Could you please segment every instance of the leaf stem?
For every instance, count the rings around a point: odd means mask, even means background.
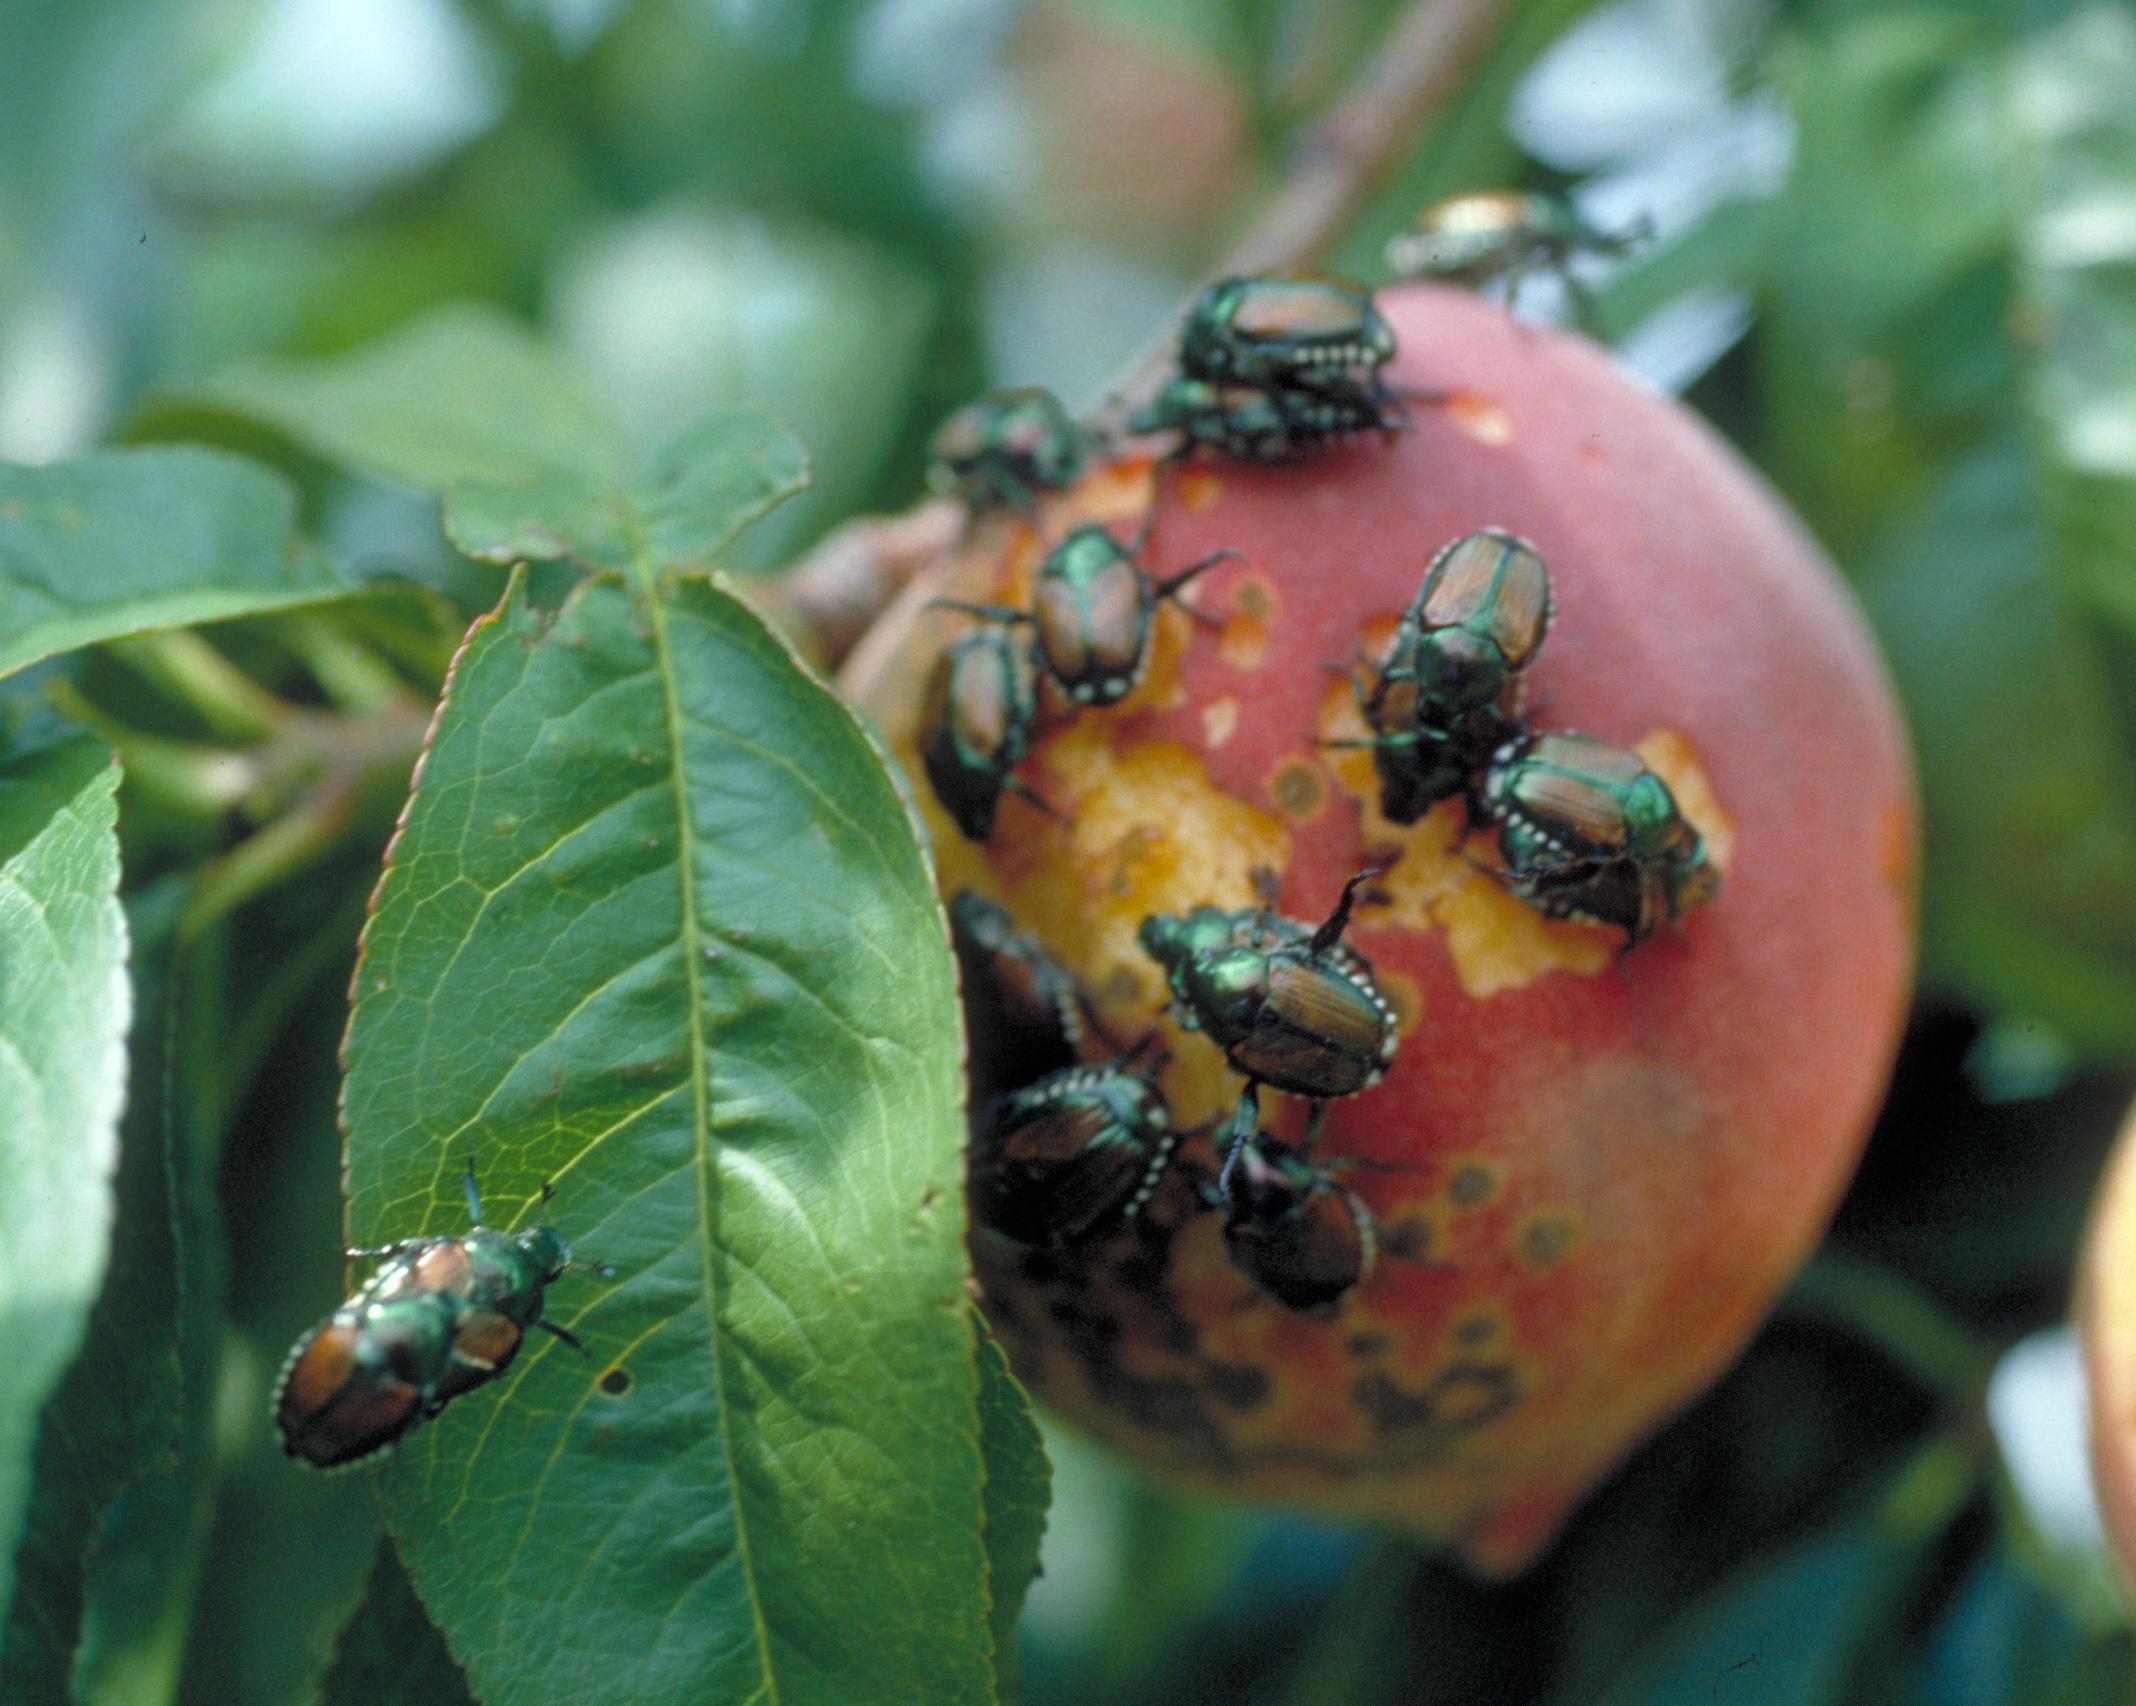
[[[113,641],[109,651],[192,710],[213,733],[224,740],[246,744],[270,741],[296,713],[296,708],[249,677],[205,639],[190,630],[174,629]]]

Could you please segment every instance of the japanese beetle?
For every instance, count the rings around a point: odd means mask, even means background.
[[[515,1233],[484,1227],[471,1165],[463,1181],[473,1227],[463,1235],[410,1239],[377,1249],[351,1249],[350,1258],[382,1257],[383,1263],[359,1292],[294,1345],[279,1374],[270,1407],[286,1453],[318,1468],[342,1468],[386,1448],[444,1409],[448,1401],[500,1375],[517,1356],[526,1328],[538,1326],[584,1353],[575,1335],[542,1317],[546,1286],[570,1268],[610,1273],[605,1266],[574,1261],[562,1236],[545,1224]]]
[[[1079,705],[1108,706],[1125,697],[1139,681],[1147,665],[1151,622],[1158,603],[1176,596],[1193,579],[1217,563],[1239,557],[1236,551],[1223,549],[1160,581],[1152,581],[1135,562],[1142,540],[1123,546],[1102,524],[1086,523],[1074,527],[1048,554],[1036,575],[1031,612],[938,599],[937,604],[1005,623],[1032,623],[1040,662],[1064,694]]]
[[[1258,1288],[1289,1309],[1317,1314],[1330,1312],[1372,1271],[1377,1255],[1377,1225],[1367,1205],[1338,1182],[1331,1167],[1315,1161],[1311,1152],[1322,1109],[1317,1106],[1305,1142],[1294,1149],[1259,1130],[1258,1089],[1249,1085],[1215,1140],[1223,1159],[1216,1186],[1207,1193],[1212,1205],[1223,1210],[1223,1240],[1233,1264]]]
[[[1185,915],[1159,914],[1144,918],[1137,934],[1143,948],[1165,969],[1182,1024],[1206,1031],[1235,1069],[1252,1081],[1305,1096],[1329,1098],[1353,1094],[1377,1082],[1394,1055],[1397,1033],[1393,1013],[1363,957],[1340,943],[1360,884],[1377,873],[1368,871],[1349,879],[1331,916],[1317,929],[1259,912],[1230,912],[1204,907]]]
[[[1002,792],[1011,791],[1050,811],[1041,797],[1010,773],[1029,749],[1037,717],[1036,689],[1031,666],[1006,626],[991,622],[972,628],[944,650],[928,683],[919,726],[919,746],[924,769],[940,802],[967,839],[984,842],[991,835]]]
[[[937,429],[929,443],[929,483],[940,492],[959,497],[976,514],[1007,505],[1029,510],[1040,491],[1061,489],[1074,482],[1084,462],[1085,436],[1052,393],[1036,386],[994,391],[955,410]]]
[[[1278,272],[1225,278],[1209,286],[1191,303],[1181,334],[1177,363],[1182,376],[1220,384],[1245,383],[1279,394],[1297,390],[1376,396],[1376,372],[1395,355],[1395,336],[1364,285],[1332,275]]]
[[[1383,785],[1383,814],[1399,824],[1413,822],[1436,801],[1466,792],[1497,749],[1518,732],[1513,706],[1519,677],[1539,652],[1555,609],[1549,577],[1540,557],[1529,543],[1499,529],[1485,529],[1457,539],[1433,556],[1416,597],[1405,608],[1369,692],[1352,677],[1360,710],[1372,733],[1365,741],[1329,744],[1370,746]]]
[[[1224,385],[1201,379],[1174,377],[1150,403],[1129,418],[1129,431],[1140,433],[1174,432],[1180,435],[1174,457],[1201,447],[1241,461],[1280,463],[1337,438],[1368,431],[1387,433],[1399,430],[1405,422],[1393,400],[1362,391],[1346,394],[1271,392],[1252,385]]]
[[[1494,758],[1480,788],[1484,813],[1498,830],[1505,867],[1499,874],[1511,890],[1549,917],[1573,918],[1613,925],[1627,932],[1626,948],[1719,893],[1720,877],[1698,832],[1684,819],[1667,785],[1635,753],[1583,734],[1553,733],[1517,737]]]
[[[1012,1086],[1020,1086],[1080,1061],[1091,1028],[1081,995],[1067,971],[1033,934],[1018,928],[1006,909],[966,888],[952,898],[948,910],[952,942],[959,960],[975,1098]]]
[[[1411,228],[1392,237],[1385,248],[1388,267],[1399,277],[1479,285],[1506,278],[1510,304],[1526,274],[1539,269],[1555,272],[1577,298],[1581,291],[1569,268],[1572,258],[1581,252],[1620,256],[1652,233],[1647,223],[1620,233],[1605,232],[1586,221],[1561,197],[1526,192],[1482,192],[1455,196],[1421,210]]]
[[[1111,1066],[1068,1068],[994,1101],[973,1152],[973,1202],[980,1219],[1018,1244],[1055,1247],[1083,1241],[1136,1214],[1154,1189],[1178,1141],[1160,1091],[1124,1061]]]

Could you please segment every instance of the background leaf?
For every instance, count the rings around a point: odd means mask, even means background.
[[[808,484],[809,462],[803,447],[776,419],[757,409],[737,409],[706,416],[657,450],[623,487],[613,488],[582,477],[511,483],[468,481],[452,487],[446,507],[446,528],[460,549],[472,557],[500,563],[568,557],[591,569],[623,569],[640,558],[663,565],[702,569],[745,526]]]
[[[473,1702],[464,1674],[454,1660],[442,1636],[429,1620],[389,1542],[379,1542],[361,1602],[344,1630],[321,1693],[321,1706],[458,1706]]]
[[[13,1553],[28,1502],[36,1416],[79,1347],[104,1276],[111,1238],[112,1189],[125,1070],[124,1040],[131,1010],[125,922],[117,899],[116,770],[100,741],[72,738],[19,751],[0,761],[0,1125],[0,1244],[9,1259],[0,1274],[0,1363],[9,1371],[0,1391],[0,1609],[13,1597]]]
[[[1014,1629],[1038,1566],[1050,1494],[1050,1467],[1027,1395],[1010,1370],[1001,1348],[975,1310],[972,1319],[978,1355],[980,1444],[985,1463],[985,1540],[988,1558],[990,1615],[998,1693],[1006,1700],[1015,1695]]]
[[[458,480],[509,481],[604,472],[616,461],[612,438],[560,363],[524,325],[491,307],[463,303],[438,309],[350,355],[304,362],[243,364],[185,389],[184,400],[213,404],[274,428],[317,453],[373,474],[423,488],[439,488]]]
[[[910,820],[871,742],[742,605],[703,582],[682,580],[668,602],[640,607],[614,579],[584,583],[552,621],[514,591],[462,653],[364,944],[345,1089],[354,1236],[364,1242],[463,1225],[455,1173],[476,1152],[495,1224],[523,1224],[553,1178],[556,1222],[619,1277],[559,1281],[553,1312],[589,1343],[591,1366],[545,1342],[415,1440],[386,1478],[392,1523],[417,1584],[490,1702],[884,1698],[987,1699],[976,1380],[965,1301],[957,1027],[946,936]]]
[[[296,494],[267,470],[237,457],[192,445],[102,451],[75,461],[35,467],[0,463],[0,676],[58,652],[151,629],[219,620],[341,597],[350,588],[323,557],[296,539]]]

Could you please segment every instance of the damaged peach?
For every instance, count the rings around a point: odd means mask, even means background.
[[[1691,415],[1626,378],[1586,342],[1517,324],[1477,298],[1414,286],[1382,293],[1402,349],[1387,379],[1459,406],[1415,406],[1411,431],[1349,440],[1278,467],[1118,459],[1029,519],[1001,519],[937,568],[856,654],[846,681],[911,766],[919,685],[959,618],[918,612],[929,595],[1016,604],[1047,544],[1085,518],[1150,529],[1142,567],[1159,578],[1224,548],[1240,553],[1193,584],[1195,611],[1157,610],[1146,678],[1117,707],[1079,712],[1050,696],[1019,774],[1059,815],[1008,798],[986,843],[968,842],[917,783],[946,894],[969,886],[1000,902],[1066,966],[1117,1045],[1157,1030],[1170,1052],[1160,1078],[1177,1129],[1191,1130],[1234,1104],[1241,1082],[1218,1047],[1164,1015],[1165,977],[1136,941],[1146,916],[1263,903],[1315,924],[1358,870],[1377,868],[1348,932],[1393,1011],[1399,1047],[1379,1084],[1328,1104],[1318,1152],[1374,1221],[1374,1259],[1362,1284],[1322,1312],[1284,1308],[1239,1271],[1205,1191],[1216,1164],[1207,1133],[1187,1138],[1133,1221],[1085,1250],[1024,1251],[982,1232],[973,1243],[991,1314],[1021,1373],[1051,1408],[1178,1482],[1401,1524],[1448,1541],[1488,1572],[1528,1563],[1591,1485],[1728,1364],[1823,1228],[1880,1099],[1910,983],[1913,788],[1902,735],[1880,664],[1836,575],[1770,492]],[[1634,750],[1665,783],[1723,879],[1718,896],[1626,952],[1623,931],[1539,914],[1498,879],[1494,835],[1456,798],[1403,825],[1384,816],[1371,752],[1326,744],[1366,733],[1345,669],[1379,656],[1434,551],[1487,526],[1530,539],[1547,563],[1557,606],[1520,713],[1535,731],[1578,731]],[[1297,1098],[1264,1094],[1266,1128],[1295,1143],[1309,1111]]]

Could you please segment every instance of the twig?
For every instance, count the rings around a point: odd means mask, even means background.
[[[1215,270],[1216,276],[1311,264],[1330,248],[1401,158],[1404,147],[1459,81],[1490,38],[1512,0],[1414,0],[1396,19],[1354,83],[1300,140],[1293,168],[1264,209]],[[835,667],[908,581],[963,533],[962,506],[936,498],[896,516],[862,518],[837,530],[765,589],[770,612]],[[1172,357],[1175,317],[1126,370],[1097,414],[1099,430],[1112,431],[1161,384]]]
[[[1404,147],[1458,82],[1487,42],[1511,0],[1415,0],[1394,22],[1353,85],[1300,139],[1292,169],[1261,213],[1215,270],[1221,276],[1308,265],[1334,245],[1399,161]],[[1130,412],[1158,389],[1171,365],[1177,316],[1172,318],[1111,392],[1094,422],[1100,431],[1118,430]]]

